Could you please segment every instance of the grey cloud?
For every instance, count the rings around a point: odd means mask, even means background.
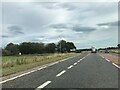
[[[59,24],[53,24],[48,27],[50,27],[56,29],[63,29],[68,28],[67,24],[61,24],[63,23]]]
[[[11,36],[5,35],[0,36],[3,38],[9,38]]]
[[[77,25],[71,24],[67,23],[69,24],[54,24],[50,25],[51,28],[58,29],[55,31],[60,32],[62,32],[67,29],[72,30],[78,32],[90,32],[96,30],[96,28],[84,26],[79,25],[75,24]]]
[[[63,30],[56,30],[56,32],[63,32],[65,30],[61,29]]]
[[[110,26],[118,26],[119,25],[120,27],[120,21],[116,21],[114,22],[110,22],[97,24],[99,26],[107,26],[105,25]]]
[[[57,5],[61,8],[63,8],[67,10],[73,10],[77,8],[73,3],[62,3]]]
[[[39,5],[40,4],[41,6],[46,8],[49,9],[61,9],[62,8],[68,10],[72,10],[78,8],[72,3],[61,3],[53,2],[49,3],[46,2],[42,3],[36,4]]]
[[[8,29],[11,33],[16,34],[24,34],[26,33],[22,32],[22,28],[19,26],[9,26]]]
[[[73,27],[72,30],[78,32],[91,32],[95,30],[97,29],[92,27],[89,27],[85,26],[87,27],[83,26],[79,26],[77,25]]]

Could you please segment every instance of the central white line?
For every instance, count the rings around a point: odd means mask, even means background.
[[[39,88],[43,88],[52,82],[50,81],[48,81],[44,83],[40,86],[39,87],[38,86],[36,90]]]
[[[74,63],[75,66],[77,63]]]
[[[67,71],[64,70],[62,71],[58,74],[55,76],[58,77],[60,76]]]
[[[69,69],[73,67],[74,66],[72,65],[67,68]]]

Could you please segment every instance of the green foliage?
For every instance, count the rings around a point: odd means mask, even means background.
[[[117,48],[120,48],[120,44],[116,45],[119,47]]]
[[[3,49],[2,50],[2,54],[3,56],[7,56],[11,55],[11,52],[7,50]]]
[[[43,43],[34,43],[28,42],[24,42],[19,45],[19,49],[22,54],[40,54],[45,52],[45,47]]]
[[[50,43],[45,46],[47,54],[48,53],[55,53],[56,49],[56,45],[54,43]]]
[[[67,42],[64,40],[62,40],[58,42],[57,49],[58,51],[63,53],[64,52],[69,52],[73,49],[77,49],[76,48],[73,42]]]
[[[18,46],[17,44],[10,43],[5,47],[6,48],[2,50],[2,55],[7,55],[5,56],[10,55],[18,55],[19,51]]]
[[[13,55],[19,55],[19,53],[24,54],[36,54],[51,53],[55,53],[56,51],[61,52],[70,52],[72,48],[73,49],[77,49],[76,48],[73,42],[67,42],[64,40],[60,40],[62,41],[59,41],[57,45],[54,43],[49,43],[45,45],[44,43],[40,43],[28,42],[24,42],[19,45],[11,43],[7,44],[7,45],[2,51],[2,55],[6,56],[10,55],[8,56]],[[19,60],[17,63],[19,64]]]

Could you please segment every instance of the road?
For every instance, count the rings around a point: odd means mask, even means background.
[[[33,89],[40,90],[35,88],[118,88],[118,71],[119,69],[113,65],[109,62],[108,62],[98,54],[96,53],[84,53],[80,55],[75,57],[68,60],[63,61],[38,71],[23,76],[15,79],[13,80],[8,81],[2,84],[3,85],[3,90],[4,90],[4,88],[29,88]]]

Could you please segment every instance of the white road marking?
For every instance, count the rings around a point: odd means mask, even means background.
[[[75,66],[77,63],[74,63]]]
[[[72,65],[67,68],[69,69],[73,67],[74,66]]]
[[[38,70],[35,70],[28,72],[14,77],[0,82],[0,84],[3,83],[8,82],[6,81],[14,80],[15,79],[23,76],[31,73],[36,71]]]
[[[52,82],[50,81],[48,81],[44,83],[38,87],[37,88],[36,90],[40,88],[43,88]]]
[[[118,68],[120,68],[117,64],[113,63],[112,64]]]
[[[40,70],[46,68],[47,66],[42,67],[44,68],[38,68],[38,70]]]
[[[71,57],[58,61],[47,65],[39,68],[37,70],[33,70],[22,74],[11,78],[5,80],[0,82],[0,84],[4,83],[8,81],[10,81],[23,76],[26,75],[27,75],[36,71],[41,70],[48,67],[58,63],[69,59],[73,58],[77,56],[80,56],[78,55]]]
[[[109,63],[111,61],[107,59],[106,59]]]
[[[86,56],[76,62],[79,62],[86,58],[89,54],[90,56],[90,53],[86,55]]]
[[[8,81],[10,81],[23,76],[26,75],[30,74],[31,73],[35,72],[42,69],[46,68],[48,66],[46,66],[39,68],[40,69],[30,71],[17,76],[10,78],[0,82],[0,84],[4,83]]]
[[[111,64],[113,65],[120,69],[120,68],[117,64],[113,63]],[[108,59],[107,59],[99,54],[101,57],[105,59],[109,62],[111,61]]]
[[[64,70],[62,71],[58,74],[55,76],[58,77],[60,76],[67,71]]]

